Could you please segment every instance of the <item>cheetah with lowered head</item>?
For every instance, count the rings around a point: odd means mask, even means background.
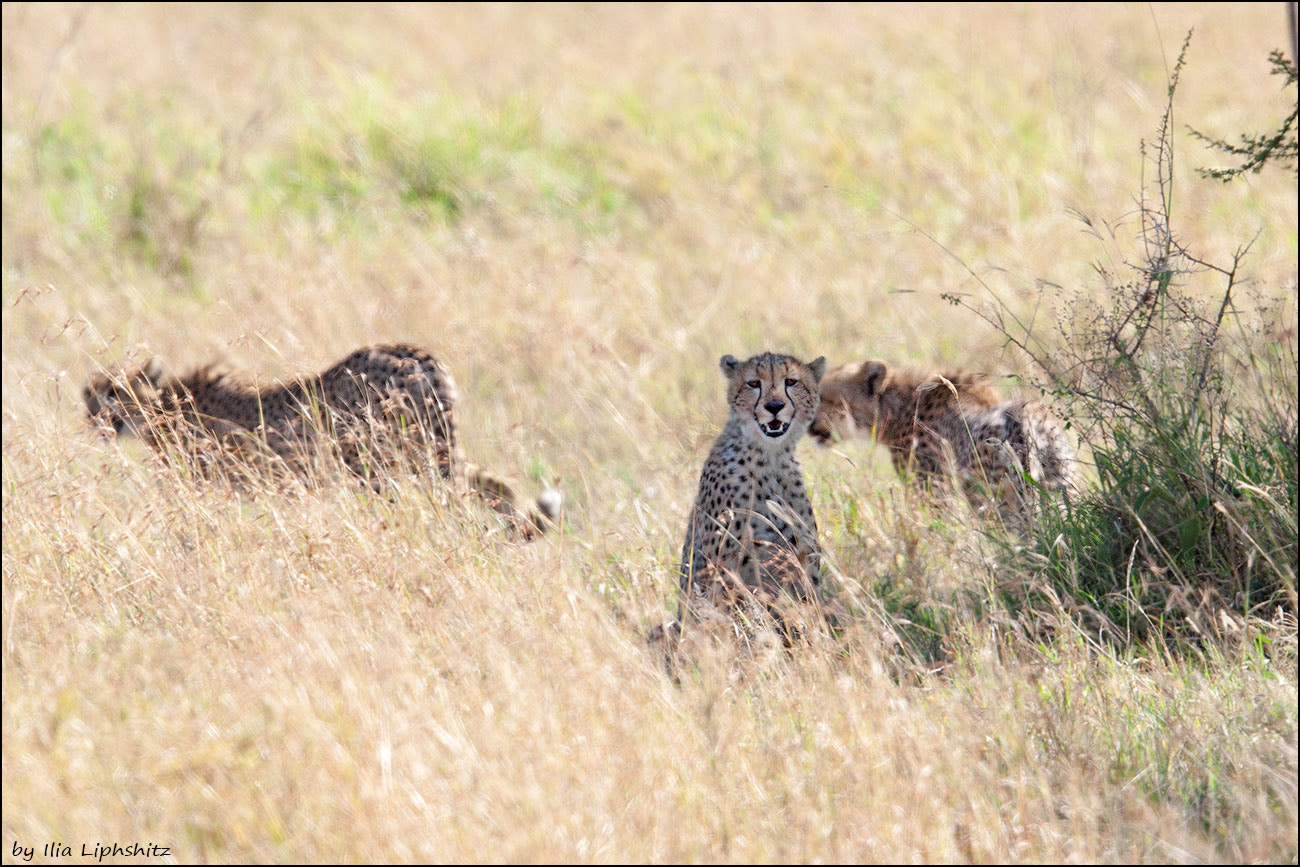
[[[790,630],[781,612],[783,602],[808,600],[820,578],[820,550],[815,517],[794,450],[816,414],[819,403],[819,383],[825,371],[824,357],[805,365],[791,356],[765,353],[742,362],[727,354],[719,362],[726,379],[730,414],[702,469],[697,496],[689,519],[679,573],[679,622],[717,621],[736,612],[758,614],[757,601],[782,629]]]
[[[967,492],[974,495],[980,484],[1023,497],[1026,476],[1047,492],[1072,493],[1076,488],[1076,458],[1062,427],[1043,403],[1035,401],[1003,401],[984,375],[962,370],[949,370],[939,373],[892,369],[883,361],[876,360],[847,364],[827,374],[822,382],[821,405],[809,433],[823,446],[834,438],[868,437],[888,448],[897,472],[926,481],[940,480],[953,471],[966,485]]]
[[[90,421],[106,433],[137,436],[159,451],[193,455],[203,460],[270,452],[296,473],[310,473],[314,459],[333,450],[351,472],[374,483],[395,470],[419,471],[432,459],[440,476],[458,489],[476,492],[531,538],[559,517],[560,495],[548,490],[533,507],[522,505],[511,484],[466,461],[457,444],[455,413],[457,390],[449,369],[426,350],[408,344],[386,344],[360,348],[322,373],[270,385],[259,385],[225,366],[208,365],[183,376],[168,376],[156,356],[137,366],[109,369],[92,376],[83,394]]]

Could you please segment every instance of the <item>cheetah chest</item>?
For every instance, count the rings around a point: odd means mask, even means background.
[[[708,516],[730,525],[732,539],[749,538],[756,542],[791,547],[801,535],[788,519],[792,517],[806,524],[811,524],[811,508],[802,484],[800,467],[792,454],[769,455],[757,450],[737,449],[723,455],[713,479],[706,478],[706,490],[700,504]]]

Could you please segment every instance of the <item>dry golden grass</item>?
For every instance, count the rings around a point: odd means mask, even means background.
[[[811,6],[74,6],[3,5],[3,859],[23,860],[14,846],[157,843],[184,861],[1296,861],[1297,762],[1295,622],[1193,661],[1154,647],[1111,651],[1062,622],[1054,641],[1035,641],[989,599],[998,559],[969,516],[919,501],[865,447],[805,454],[845,630],[732,681],[727,660],[706,660],[674,686],[642,639],[674,607],[676,556],[702,459],[724,416],[718,356],[770,349],[831,359],[955,360],[1000,374],[1026,372],[995,334],[938,296],[986,291],[940,243],[1028,316],[1059,287],[1087,287],[1101,251],[1068,211],[1121,222],[1120,239],[1134,239],[1140,138],[1150,136],[1165,100],[1165,73],[1188,27],[1197,27],[1177,104],[1179,121],[1220,136],[1265,128],[1289,108],[1264,60],[1287,41],[1282,4],[959,7]],[[485,514],[414,483],[379,499],[342,485],[252,496],[188,480],[134,443],[100,443],[84,427],[79,391],[90,370],[149,348],[179,368],[223,357],[269,377],[323,367],[358,345],[399,339],[429,346],[450,364],[462,388],[464,445],[473,459],[538,486],[557,481],[568,497],[568,528],[534,545],[511,544]],[[1180,133],[1176,210],[1183,241],[1218,259],[1260,233],[1248,262],[1252,291],[1265,299],[1295,294],[1297,190],[1282,169],[1223,187],[1191,172],[1217,160]],[[1252,323],[1262,334],[1295,345],[1290,319]]]

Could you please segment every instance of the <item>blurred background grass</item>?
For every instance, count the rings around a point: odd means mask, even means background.
[[[1268,73],[1267,51],[1288,45],[1285,4],[1045,6],[716,5],[5,5],[3,11],[4,846],[149,838],[188,860],[1295,860],[1296,727],[1294,621],[1190,661],[1147,647],[1116,652],[1064,627],[1054,641],[1005,629],[988,590],[1001,562],[969,518],[914,499],[866,447],[804,454],[824,542],[861,617],[833,649],[804,655],[738,687],[716,672],[673,688],[639,640],[673,606],[676,555],[702,458],[725,415],[716,358],[773,349],[806,357],[952,363],[1032,380],[1028,363],[945,292],[983,304],[991,292],[1046,334],[1057,326],[1053,302],[1100,285],[1094,265],[1131,257],[1145,168],[1139,150],[1164,109],[1168,72],[1187,29],[1196,29],[1175,108],[1179,240],[1218,262],[1255,236],[1244,286],[1266,311],[1240,327],[1294,351],[1297,244],[1295,178],[1278,168],[1223,186],[1193,172],[1220,161],[1181,125],[1224,137],[1267,127],[1295,101]],[[160,472],[143,448],[97,443],[84,428],[79,391],[91,369],[151,350],[179,369],[221,357],[271,378],[326,366],[358,345],[395,339],[428,345],[461,383],[463,440],[473,459],[538,484],[559,482],[569,500],[568,531],[525,549],[498,543],[472,514],[447,514],[429,497],[373,502],[348,490],[246,500]],[[1116,250],[1083,229],[1076,211],[1115,225]]]

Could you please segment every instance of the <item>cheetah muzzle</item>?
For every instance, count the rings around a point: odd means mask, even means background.
[[[786,404],[779,402],[770,402],[763,405],[762,409],[773,416],[766,422],[760,421],[760,414],[756,412],[755,419],[762,433],[769,438],[778,439],[786,435],[790,428],[794,413],[793,409]]]

